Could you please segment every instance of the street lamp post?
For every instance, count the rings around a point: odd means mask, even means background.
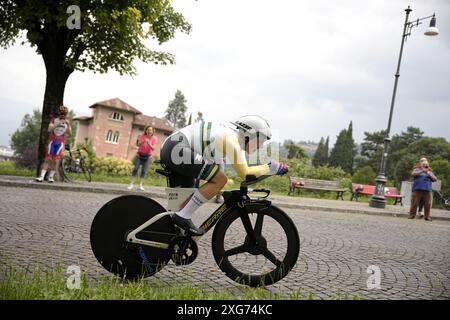
[[[391,124],[398,82],[400,75],[400,68],[404,44],[407,38],[411,33],[412,28],[419,25],[425,19],[431,18],[429,28],[426,30],[425,35],[432,36],[438,35],[439,31],[436,27],[436,21],[435,14],[412,21],[408,21],[409,15],[412,10],[409,6],[405,9],[406,15],[399,55],[393,91],[390,108],[389,119],[383,146],[383,152],[378,175],[376,179],[376,185],[374,194],[371,199],[370,203],[370,207],[385,208],[386,205],[384,188],[387,181],[386,172],[386,164],[390,139],[389,135],[390,135]]]

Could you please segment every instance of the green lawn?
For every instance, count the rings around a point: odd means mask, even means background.
[[[288,188],[288,179],[284,177],[275,177],[265,180],[262,184],[251,186],[254,188],[266,188],[271,190],[271,194],[276,195],[286,196]],[[14,162],[6,161],[4,162],[0,162],[0,175],[27,176],[35,176],[35,171],[26,169],[16,168]],[[130,176],[115,176],[96,173],[92,175],[92,182],[128,184],[130,183]],[[154,172],[155,166],[151,166],[147,175],[144,181],[145,186],[146,185],[165,187],[166,185],[166,178]],[[302,190],[300,194],[301,197],[327,199],[335,199],[337,193],[331,192],[326,192]],[[227,184],[225,190],[239,189],[239,183],[234,179],[232,179],[231,183]],[[351,196],[351,192],[349,191],[344,193],[344,200],[350,201]],[[370,197],[361,197],[358,202],[370,202]],[[386,199],[387,204],[394,204],[394,199]]]
[[[281,300],[311,300],[316,298],[313,294],[296,290],[287,295],[273,293],[263,288],[241,287],[240,294],[224,293],[211,293],[203,290],[201,286],[188,285],[178,286],[161,283],[154,285],[143,279],[133,282],[125,281],[113,276],[107,276],[96,281],[87,279],[86,275],[82,273],[79,289],[69,289],[67,285],[69,275],[64,272],[61,267],[56,267],[54,271],[42,270],[37,269],[31,272],[27,272],[12,268],[3,268],[0,274],[0,300],[32,300],[36,299],[45,300],[166,300],[170,299],[185,300],[206,300],[210,299],[219,300],[263,300],[268,299]],[[345,300],[352,299],[359,299],[357,295],[350,297],[343,295],[336,295],[333,299]]]

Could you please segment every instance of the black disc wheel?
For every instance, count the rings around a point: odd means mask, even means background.
[[[165,216],[137,234],[137,238],[167,244],[167,248],[160,248],[143,245],[131,244],[125,241],[127,234],[156,215],[166,211],[162,206],[152,199],[143,196],[133,195],[127,195],[113,199],[102,207],[96,215],[91,225],[90,236],[91,247],[96,258],[105,269],[121,277],[128,279],[134,279],[151,276],[160,270],[172,258],[168,247],[175,234],[175,228],[170,216]]]
[[[267,207],[255,206],[254,208],[246,207],[248,214],[235,210],[218,221],[212,237],[212,248],[215,259],[221,270],[230,278],[236,282],[254,287],[270,285],[282,279],[292,270],[298,258],[300,247],[300,242],[297,228],[288,215],[276,207],[272,206]]]

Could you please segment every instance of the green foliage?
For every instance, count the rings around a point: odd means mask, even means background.
[[[173,38],[177,30],[189,33],[191,28],[182,15],[174,10],[170,1],[158,0],[145,1],[141,0],[131,0],[118,2],[114,0],[90,0],[81,2],[69,0],[55,2],[49,1],[19,1],[5,0],[0,3],[0,46],[6,48],[15,42],[22,30],[26,30],[27,39],[32,47],[37,47],[38,53],[45,55],[48,49],[46,45],[49,40],[56,41],[61,48],[60,57],[65,59],[64,64],[69,68],[77,70],[88,70],[104,73],[111,69],[115,70],[121,74],[135,74],[135,69],[131,63],[136,57],[144,62],[168,64],[174,62],[174,57],[168,53],[149,49],[145,44],[144,39],[154,39],[160,44]],[[66,23],[69,16],[66,12],[67,7],[78,3],[81,11],[81,29],[67,29]]]
[[[99,174],[111,175],[116,176],[130,176],[133,166],[131,161],[115,157],[95,157],[92,161],[92,166],[94,173]]]
[[[75,139],[78,123],[78,121],[73,121],[73,118],[76,116],[74,110],[72,110],[74,109],[70,110],[67,116],[67,118],[69,121],[71,125],[71,130],[72,128],[71,134],[66,136],[66,144],[70,145],[71,147],[73,144]]]
[[[350,122],[348,129],[344,129],[338,134],[336,142],[330,154],[329,161],[329,165],[336,167],[341,167],[344,171],[349,173],[353,172],[353,165],[355,153],[355,144],[352,135],[352,122]]]
[[[35,168],[38,161],[38,146],[40,133],[42,113],[38,110],[33,110],[33,114],[26,114],[23,118],[20,127],[15,131],[11,137],[11,147],[15,150],[17,166],[23,168]]]
[[[207,283],[199,283],[195,278],[183,285],[176,282],[168,283],[158,280],[149,282],[146,278],[133,281],[125,281],[112,275],[101,277],[95,281],[88,278],[87,274],[83,272],[80,276],[80,289],[68,289],[67,284],[68,276],[59,263],[54,270],[40,268],[36,267],[30,271],[26,271],[13,267],[3,267],[0,276],[0,300],[210,300],[236,300],[240,299],[247,300],[273,300],[280,299],[287,300],[314,299],[314,295],[310,292],[304,292],[300,289],[294,290],[288,294],[270,291],[263,288],[242,287],[242,290],[231,292],[224,291],[211,293],[206,287]],[[332,299],[350,299],[346,296],[338,295]],[[351,299],[355,299],[355,295]]]
[[[375,181],[376,175],[371,166],[366,165],[364,167],[357,169],[352,178],[352,181],[355,183],[361,184],[374,185]]]
[[[35,176],[35,170],[26,169],[19,167],[16,166],[15,162],[11,161],[0,161],[0,175],[22,176]]]
[[[175,98],[169,102],[168,109],[167,107],[165,117],[174,124],[177,128],[182,128],[186,126],[186,114],[187,108],[186,104],[187,100],[185,98],[184,94],[178,89],[175,94]]]
[[[284,146],[288,151],[288,156],[287,154],[288,159],[298,159],[303,160],[307,158],[308,157],[305,150],[300,146],[296,144],[285,144]]]
[[[418,161],[423,155],[430,161],[438,160],[442,159],[446,160],[450,160],[450,144],[445,138],[424,137],[410,144],[407,149],[408,153],[416,155]]]
[[[315,167],[324,166],[328,165],[329,161],[329,137],[327,137],[326,142],[322,136],[318,146],[318,147],[313,157],[312,164]]]
[[[434,173],[438,179],[442,181],[442,190],[444,194],[448,194],[450,195],[450,161],[448,160],[436,160],[429,163],[432,168]]]
[[[37,144],[39,141],[42,113],[38,110],[33,110],[33,114],[26,114],[23,118],[20,127],[15,131],[11,137],[11,145],[12,149],[14,149],[16,154],[20,156],[28,149],[30,145]]]
[[[407,127],[406,133],[402,131],[400,135],[397,134],[393,136],[391,141],[390,143],[390,147],[391,151],[395,151],[407,148],[409,145],[416,141],[420,140],[423,136],[424,132],[420,130],[420,128],[409,126],[411,127]]]

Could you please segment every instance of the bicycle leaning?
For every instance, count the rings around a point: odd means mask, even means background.
[[[254,287],[272,284],[284,278],[296,264],[300,248],[300,240],[296,226],[287,214],[272,204],[267,198],[271,190],[261,189],[249,189],[250,185],[261,181],[270,176],[263,176],[257,179],[253,176],[247,176],[246,180],[242,182],[239,190],[223,191],[224,202],[199,226],[207,233],[215,226],[212,236],[212,252],[216,263],[226,276],[239,283]],[[98,211],[91,225],[90,234],[91,247],[96,258],[105,269],[123,278],[134,279],[149,277],[158,272],[171,260],[177,265],[187,265],[195,261],[199,252],[197,242],[200,237],[191,237],[174,225],[170,216],[174,212],[168,211],[156,201],[147,197],[138,195],[124,195],[109,201]],[[170,188],[171,172],[164,168],[155,170],[165,176]],[[169,204],[178,189],[169,189]],[[249,194],[262,194],[254,199]]]
[[[66,144],[65,148],[68,152],[68,154],[63,155],[61,159],[59,167],[60,173],[64,180],[65,181],[72,182],[78,179],[82,175],[86,181],[91,182],[92,178],[91,175],[91,171],[81,151],[78,147],[74,150],[70,149],[70,145]]]

